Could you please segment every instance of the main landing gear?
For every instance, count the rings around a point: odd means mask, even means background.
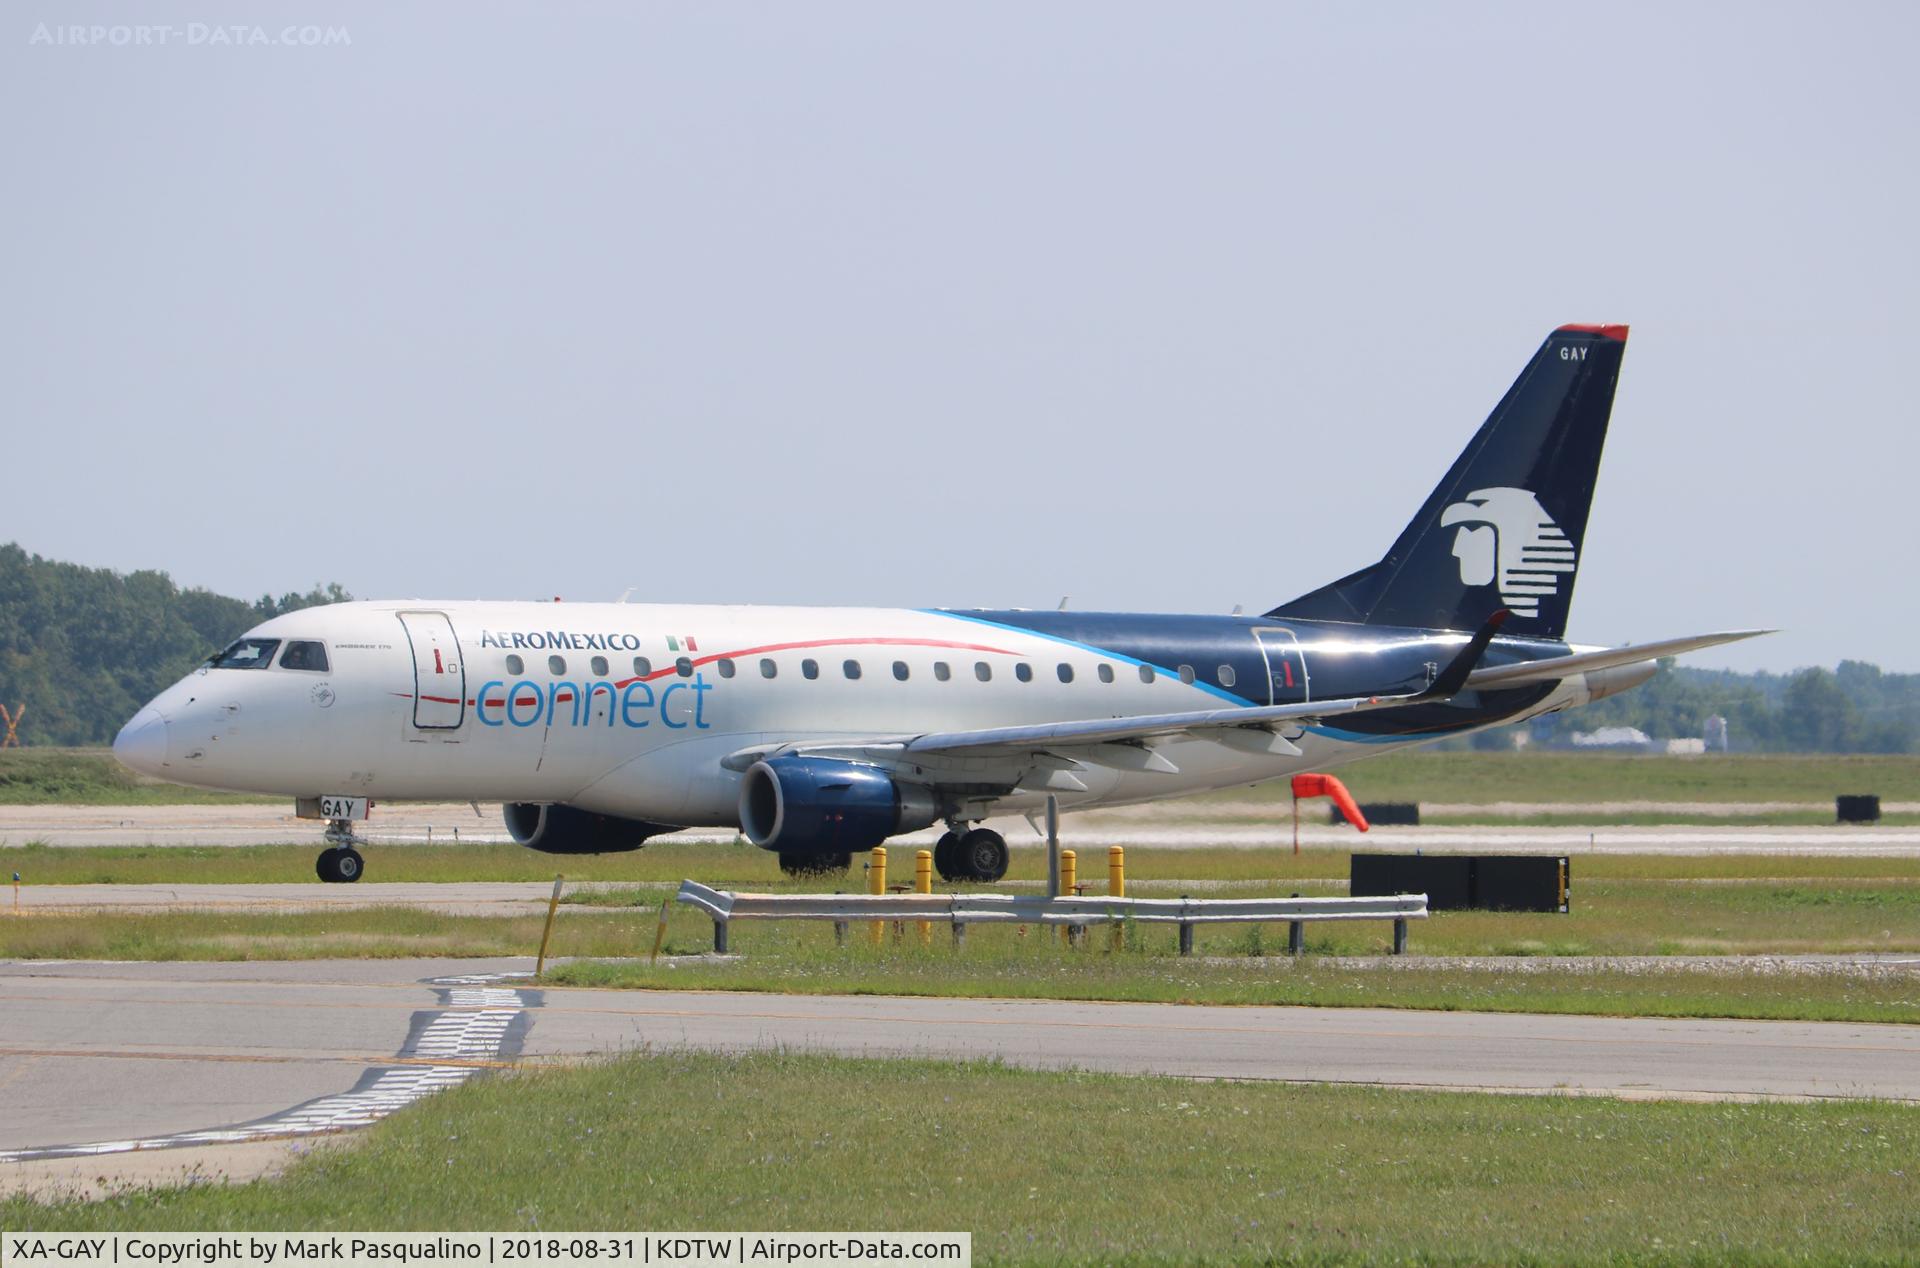
[[[983,826],[961,831],[962,825],[956,824],[938,840],[934,850],[934,866],[944,880],[988,883],[1000,880],[1007,872],[1010,854],[1004,836]]]
[[[351,821],[345,820],[332,820],[323,837],[327,844],[316,860],[316,874],[321,881],[331,883],[350,883],[360,880],[364,870],[364,859],[355,847],[360,841],[353,833]]]

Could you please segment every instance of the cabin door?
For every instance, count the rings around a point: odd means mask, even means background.
[[[399,617],[411,646],[414,669],[414,727],[421,729],[444,730],[457,729],[464,720],[466,684],[463,661],[458,641],[448,617],[441,612],[404,612]]]

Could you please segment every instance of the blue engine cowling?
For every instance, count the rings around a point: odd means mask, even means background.
[[[900,782],[880,767],[841,759],[782,756],[758,762],[747,771],[741,786],[739,813],[742,831],[755,846],[785,854],[807,855],[851,852],[871,848],[895,834],[927,827],[935,821],[938,810],[930,789]]]

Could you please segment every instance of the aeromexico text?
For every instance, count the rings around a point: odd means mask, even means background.
[[[643,649],[643,641],[639,635],[628,633],[585,633],[550,630],[546,631],[495,631],[482,629],[479,645],[493,648],[531,650],[560,650],[638,651]],[[690,650],[694,650],[691,640],[684,640]]]

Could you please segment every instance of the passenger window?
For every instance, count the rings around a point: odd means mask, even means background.
[[[271,664],[279,643],[278,639],[243,638],[236,641],[209,659],[207,664],[209,668],[250,669],[263,668]]]
[[[280,661],[280,668],[324,673],[329,671],[329,662],[324,644],[316,641],[289,641]]]
[[[510,675],[519,676],[524,674],[524,661],[518,654],[508,654],[505,662],[507,671]]]
[[[1057,666],[1057,675],[1061,683],[1071,683],[1074,679],[1074,670],[1070,664],[1063,662]]]
[[[893,676],[899,681],[906,682],[909,678],[909,667],[905,661],[894,661],[892,667]]]
[[[693,665],[690,658],[682,656],[676,659],[675,664],[676,673],[682,677],[691,677],[693,673]]]
[[[1190,665],[1183,664],[1178,667],[1178,672],[1180,679],[1183,684],[1192,685],[1195,681],[1195,673],[1193,669]]]
[[[720,677],[724,679],[731,679],[735,676],[736,670],[735,662],[728,658],[721,658],[716,661],[716,668]]]
[[[602,656],[595,656],[590,660],[591,671],[595,677],[606,677],[609,673],[610,666],[608,660]]]
[[[817,661],[808,657],[801,662],[801,670],[804,678],[811,680],[817,679],[819,675],[819,667]]]
[[[646,677],[652,673],[651,661],[646,657],[634,657],[633,664],[634,673],[641,677]]]
[[[778,670],[777,663],[771,658],[762,658],[759,663],[762,676],[767,679],[776,678]]]
[[[937,681],[945,682],[951,679],[951,670],[949,664],[943,661],[936,661],[933,666],[934,675]]]
[[[843,672],[845,677],[850,680],[858,680],[861,676],[862,670],[859,660],[849,659],[843,662]]]
[[[1016,678],[1021,682],[1030,682],[1033,676],[1031,666],[1027,663],[1021,662],[1016,664],[1015,669]]]
[[[547,662],[549,670],[554,676],[563,676],[566,672],[566,663],[563,657],[556,655],[551,655]]]
[[[1114,671],[1111,665],[1106,663],[1101,663],[1098,667],[1097,672],[1099,680],[1103,683],[1112,683],[1115,679]]]
[[[1218,668],[1218,680],[1221,686],[1232,688],[1236,683],[1237,676],[1233,668],[1229,665],[1222,664]]]
[[[1139,676],[1142,683],[1151,683],[1155,681],[1155,673],[1154,668],[1150,665],[1142,663],[1139,667]]]
[[[974,670],[976,678],[982,682],[989,682],[992,677],[992,669],[989,663],[982,661],[976,663]]]

